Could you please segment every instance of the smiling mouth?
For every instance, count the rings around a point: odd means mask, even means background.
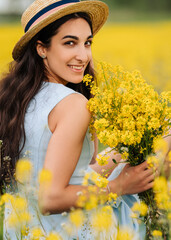
[[[78,71],[82,71],[84,69],[84,65],[79,66],[75,65],[67,65],[72,69]]]

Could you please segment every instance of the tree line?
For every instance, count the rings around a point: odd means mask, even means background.
[[[138,10],[153,11],[161,10],[164,11],[171,11],[171,0],[128,0],[104,0],[110,7],[117,8],[125,7],[128,8],[133,8]]]

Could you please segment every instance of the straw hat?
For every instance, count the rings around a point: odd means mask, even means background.
[[[86,12],[90,16],[92,23],[93,30],[93,34],[96,34],[103,25],[107,19],[108,13],[108,6],[104,3],[97,0],[79,1],[81,0],[36,0],[31,4],[23,14],[21,20],[22,25],[25,33],[17,43],[14,48],[12,54],[15,61],[23,52],[24,48],[31,39],[42,29],[51,23],[60,18],[66,15],[77,12]]]

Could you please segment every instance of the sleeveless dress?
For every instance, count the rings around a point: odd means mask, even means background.
[[[33,178],[31,184],[30,189],[37,187],[36,184],[38,174],[43,167],[48,144],[52,134],[48,125],[48,115],[57,104],[70,94],[76,94],[76,92],[69,88],[61,84],[43,82],[41,89],[31,101],[28,107],[25,117],[25,125],[26,141],[20,157],[24,157],[28,155],[30,160],[34,165]],[[53,231],[58,232],[62,237],[62,239],[69,240],[76,238],[77,239],[94,239],[91,233],[84,231],[86,229],[80,230],[77,236],[69,236],[63,229],[67,221],[67,217],[61,214],[56,214],[45,216],[41,214],[38,205],[37,197],[30,192],[27,197],[29,203],[29,210],[33,217],[33,218],[28,228],[39,227],[47,234]],[[132,220],[130,216],[132,204],[136,201],[138,201],[137,195],[129,195],[129,196],[118,197],[117,203],[113,207],[119,226],[127,226],[136,232],[135,240],[144,239],[144,229],[140,233],[140,226],[136,220]],[[88,166],[91,160],[94,152],[94,145],[88,130],[87,131],[83,144],[82,151],[79,160],[71,178],[69,184],[77,185],[81,185],[85,174],[85,172],[94,171]],[[10,211],[6,206],[5,210],[4,225],[4,239],[18,240],[17,235],[14,231],[15,230],[8,227],[8,218]],[[109,177],[109,180],[116,178],[122,169],[122,165],[118,165]]]

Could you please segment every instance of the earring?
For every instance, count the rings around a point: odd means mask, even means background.
[[[41,55],[41,56],[44,60],[46,57],[45,55]]]

